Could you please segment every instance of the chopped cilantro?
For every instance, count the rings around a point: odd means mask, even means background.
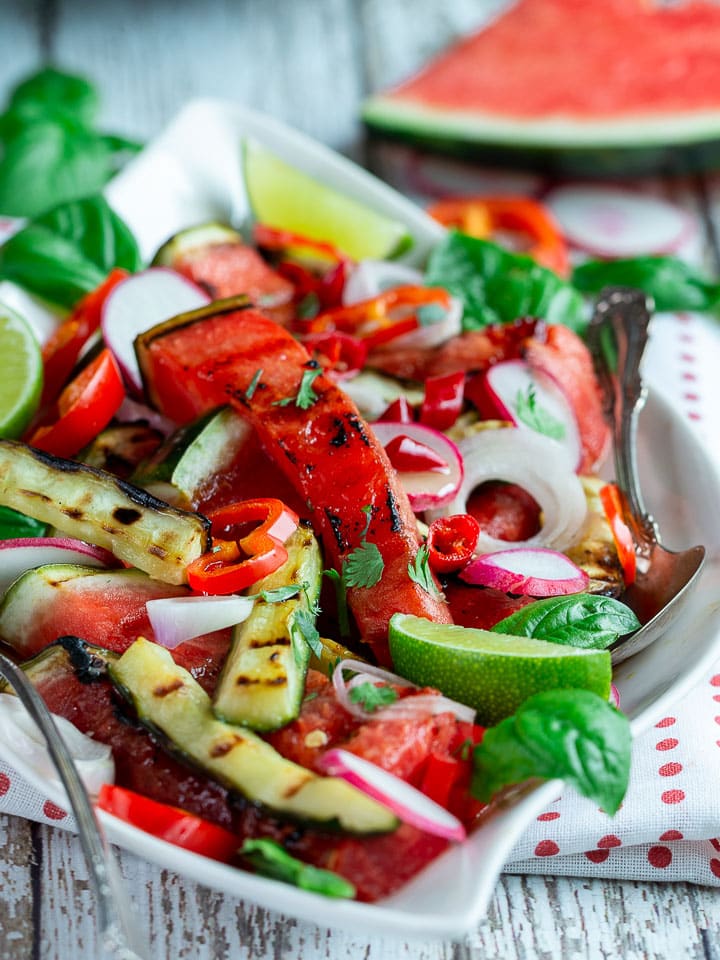
[[[319,633],[315,625],[313,615],[305,610],[299,609],[295,611],[293,622],[293,633],[301,638],[318,658],[322,656],[323,648]]]
[[[422,306],[416,311],[416,315],[419,325],[423,327],[433,325],[443,320],[446,315],[446,310],[440,304],[434,303],[430,303]]]
[[[429,551],[426,545],[422,545],[418,550],[415,559],[408,564],[408,574],[411,580],[416,583],[423,589],[432,596],[436,598],[441,598],[442,594],[439,590],[432,575],[429,565]]]
[[[245,393],[246,400],[251,400],[256,390],[263,372],[262,368],[258,368],[255,372],[251,381]]]
[[[318,396],[313,389],[313,384],[316,378],[321,375],[322,370],[313,368],[304,370],[298,391],[295,397],[287,397],[277,401],[274,401],[273,406],[285,407],[294,402],[297,407],[301,409],[306,410],[313,406],[318,399]]]
[[[553,439],[562,440],[566,433],[564,425],[547,410],[538,404],[534,386],[530,385],[525,394],[519,389],[516,398],[516,415],[524,424],[532,429]]]
[[[346,585],[344,575],[344,569],[342,574],[336,570],[331,568],[323,571],[323,575],[327,577],[332,583],[335,591],[338,621],[338,626],[341,637],[348,637],[350,634],[349,615],[347,603]]]
[[[306,695],[303,699],[303,703],[307,703],[317,698],[318,694],[318,691],[312,691]]]
[[[368,681],[351,688],[349,692],[349,699],[354,703],[358,704],[365,710],[370,713],[374,712],[381,707],[394,703],[398,699],[398,695],[396,691],[390,687],[386,686],[377,686],[373,683]]]
[[[267,603],[281,602],[298,595],[300,591],[305,589],[305,584],[296,585],[287,585],[267,590],[263,590],[259,592],[259,596]]]
[[[297,304],[296,312],[299,319],[307,320],[315,318],[320,311],[321,305],[317,292],[311,291]]]
[[[353,550],[347,558],[343,566],[343,579],[347,587],[371,587],[378,583],[382,576],[384,568],[384,561],[379,549],[376,544],[363,541],[361,545]]]

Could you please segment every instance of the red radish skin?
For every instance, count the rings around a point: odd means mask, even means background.
[[[589,576],[563,554],[553,550],[521,548],[479,556],[460,572],[460,578],[467,583],[490,587],[509,593],[538,597],[561,596],[581,592],[587,589]]]
[[[0,594],[4,593],[13,581],[27,570],[48,564],[61,563],[72,563],[95,567],[118,567],[118,561],[109,551],[83,541],[66,538],[20,538],[0,541]]]
[[[372,424],[373,431],[381,444],[385,447],[399,437],[406,436],[428,448],[446,465],[446,469],[428,469],[417,472],[398,472],[399,478],[415,512],[438,508],[451,501],[458,491],[463,481],[464,473],[462,457],[456,445],[442,433],[430,427],[415,423],[396,423],[380,421]]]

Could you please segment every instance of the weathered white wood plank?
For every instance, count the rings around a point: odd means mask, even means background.
[[[24,955],[24,951],[29,951],[33,941],[32,879],[31,875],[32,841],[30,824],[17,818],[0,815],[0,960],[11,960]]]

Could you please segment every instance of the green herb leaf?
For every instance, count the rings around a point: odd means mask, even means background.
[[[384,568],[384,561],[377,544],[364,542],[360,546],[354,549],[347,558],[343,567],[343,577],[346,587],[372,587],[380,581]]]
[[[539,600],[520,609],[491,628],[493,632],[518,636],[526,636],[551,642],[584,648],[605,649],[620,637],[639,629],[640,623],[633,611],[619,600],[590,594],[577,594]]]
[[[580,689],[557,689],[537,694],[526,701],[513,716],[486,731],[482,743],[474,749],[474,771],[471,792],[482,802],[488,802],[500,789],[536,777],[544,779],[562,778],[611,815],[617,811],[626,791],[629,777],[631,738],[629,724],[625,716],[596,694]]]
[[[316,657],[320,658],[323,651],[323,647],[320,640],[320,636],[315,624],[313,615],[308,611],[301,609],[296,609],[293,618],[293,632],[298,634]]]
[[[287,853],[282,846],[275,841],[264,838],[245,840],[240,853],[259,874],[291,884],[300,888],[335,898],[353,898],[356,892],[354,886],[338,874],[306,864]]]
[[[263,372],[262,368],[258,368],[255,372],[249,385],[245,393],[246,400],[251,400],[256,390]]]
[[[417,319],[420,326],[430,326],[442,321],[446,315],[446,310],[439,304],[435,303],[431,303],[420,306],[416,312]]]
[[[45,535],[47,528],[47,524],[27,516],[6,506],[0,506],[0,540],[41,537]]]
[[[344,576],[336,570],[332,569],[323,570],[323,574],[332,582],[335,592],[339,632],[341,637],[345,638],[350,635],[349,613],[348,609],[346,587]]]
[[[368,681],[351,688],[349,692],[349,698],[351,702],[358,704],[365,710],[371,714],[380,708],[394,703],[398,698],[398,694],[392,687],[384,686],[377,686],[373,683]]]
[[[287,397],[277,401],[274,401],[273,406],[287,406],[294,402],[297,407],[301,409],[306,410],[313,406],[318,399],[318,395],[313,391],[313,384],[316,378],[322,374],[322,369],[318,368],[304,370],[302,376],[299,388],[295,397]]]
[[[414,560],[409,563],[408,568],[408,574],[410,579],[435,598],[440,598],[443,596],[436,584],[429,566],[429,551],[426,545],[421,545],[418,550]]]
[[[70,308],[83,296],[101,283],[112,268],[118,266],[135,272],[141,265],[137,244],[127,226],[113,211],[102,196],[94,196],[61,205],[37,218],[9,239],[0,249],[0,278],[11,280],[31,292],[53,303]]]
[[[317,292],[311,291],[297,304],[296,311],[297,317],[304,320],[314,319],[320,311],[321,305]]]
[[[444,240],[436,246],[430,256],[425,282],[431,286],[441,286],[464,302],[463,327],[466,331],[483,328],[491,324],[511,322],[522,316],[535,316],[553,323],[561,323],[577,331],[585,330],[586,322],[584,304],[578,292],[554,273],[536,263],[529,257],[512,254],[495,244],[451,230]]]
[[[720,284],[711,282],[696,268],[676,258],[659,256],[661,257],[642,257],[609,261],[589,261],[577,267],[573,273],[573,282],[578,289],[586,293],[598,293],[606,286],[626,286],[638,288],[653,298],[657,311],[696,311],[703,312],[716,308],[720,299]]]
[[[259,595],[265,602],[270,603],[281,602],[296,596],[302,591],[304,585],[284,585],[273,589],[259,591]]]
[[[562,440],[566,433],[563,423],[553,416],[544,408],[537,403],[535,388],[530,384],[526,393],[518,390],[516,401],[516,414],[519,420],[531,429],[556,440]]]

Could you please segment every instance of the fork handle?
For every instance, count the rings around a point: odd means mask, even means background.
[[[659,541],[655,522],[646,509],[640,488],[637,463],[637,427],[639,415],[647,396],[647,389],[641,377],[640,367],[647,341],[650,318],[650,305],[645,294],[633,288],[611,287],[602,291],[596,304],[588,333],[588,339],[603,393],[605,412],[613,430],[616,480],[626,500],[629,516],[636,538],[644,553]]]

